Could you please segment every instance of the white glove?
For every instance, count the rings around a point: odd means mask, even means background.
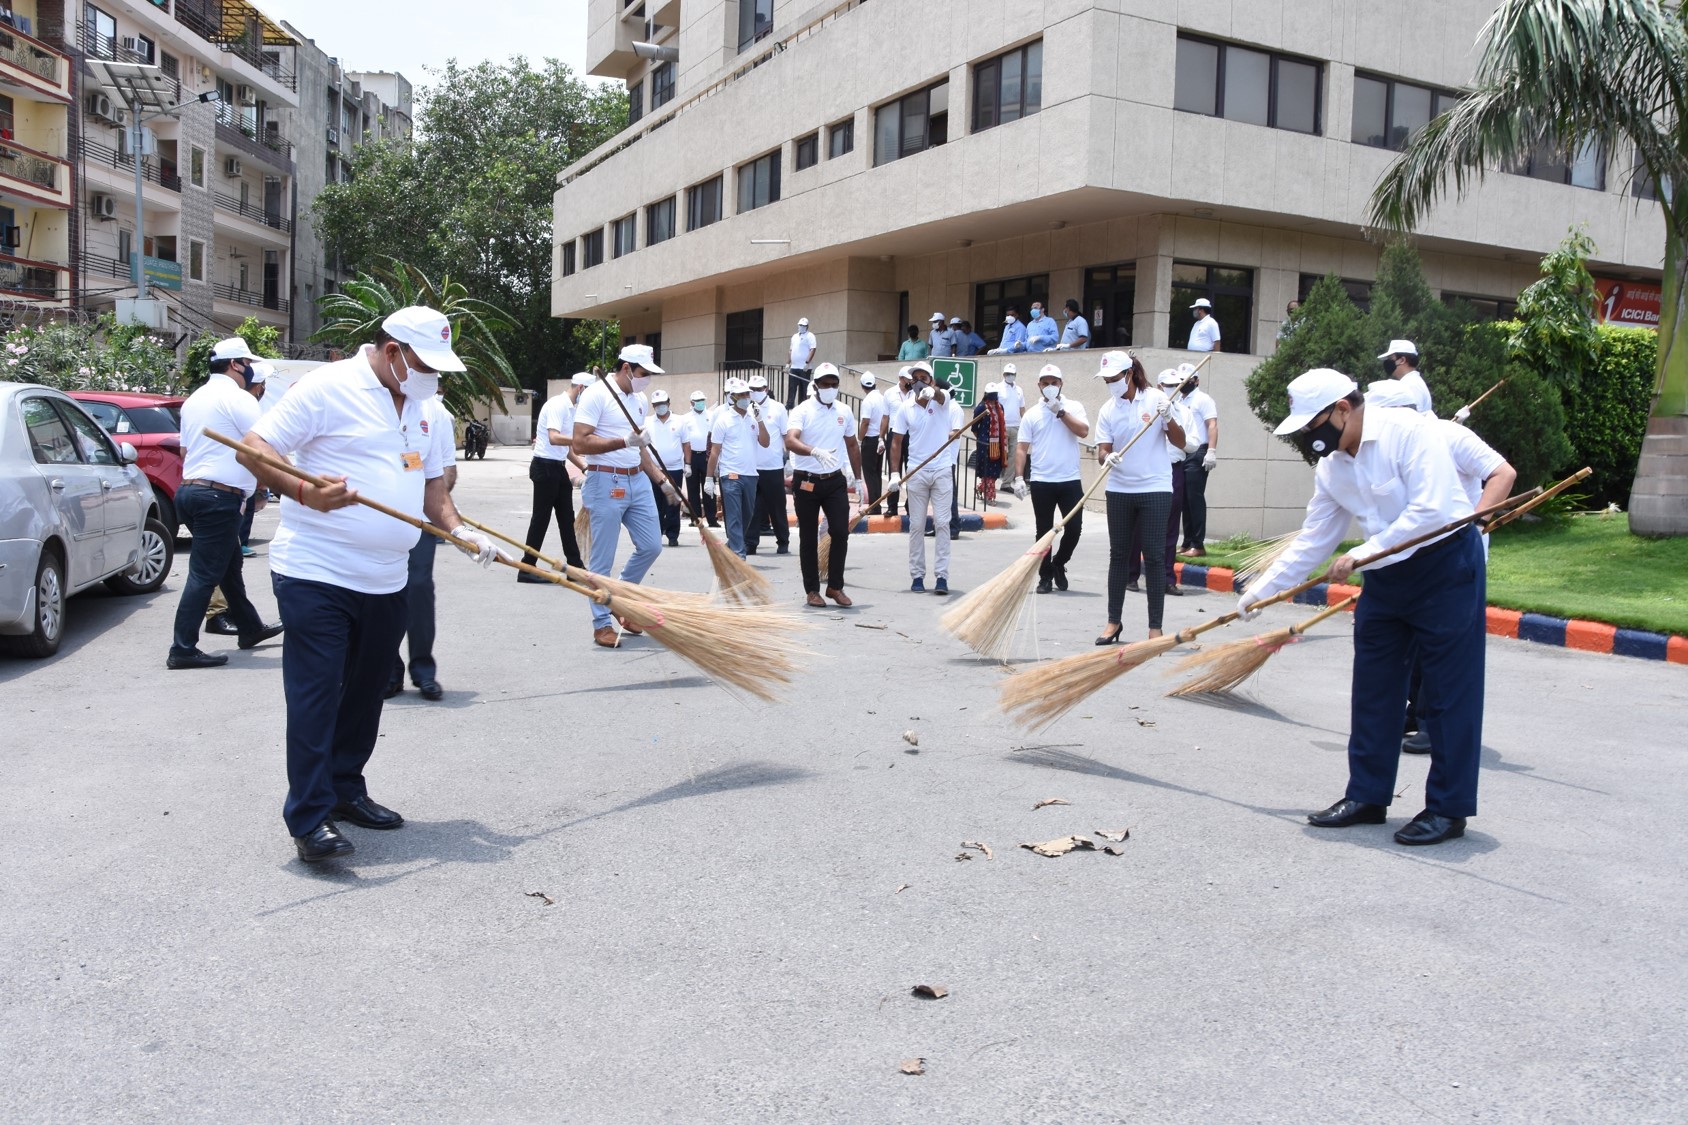
[[[1202,465],[1203,469],[1211,471],[1217,465],[1217,455],[1215,451],[1210,448],[1203,458]]]
[[[464,525],[453,530],[452,536],[459,541],[456,545],[483,567],[490,567],[499,553],[492,539],[483,532]]]
[[[662,494],[669,505],[677,507],[680,506],[681,500],[679,493],[669,481],[663,481],[661,488]]]
[[[1167,417],[1171,412],[1173,408],[1173,403],[1170,398],[1166,398],[1161,401],[1156,410],[1156,414],[1163,418]]]
[[[887,493],[896,493],[900,492],[902,488],[903,480],[899,473],[893,473],[886,486]]]
[[[1261,609],[1257,608],[1260,597],[1250,592],[1245,592],[1238,597],[1237,610],[1240,620],[1249,621],[1259,616]]]
[[[1123,459],[1125,450],[1115,450],[1102,459],[1102,466],[1106,469],[1111,469],[1118,465]]]
[[[861,507],[865,509],[871,502],[866,482],[859,479],[854,482],[854,488],[860,502]]]
[[[1023,500],[1029,495],[1029,489],[1024,479],[1020,478],[1015,481],[1012,487],[1013,492],[1016,497]]]
[[[1070,350],[1070,345],[1064,344],[1065,343],[1056,345],[1055,350],[1059,351],[1063,351]]]
[[[930,401],[935,397],[934,389],[928,385],[923,385],[917,396],[917,402],[924,403]]]
[[[703,491],[705,495],[711,498],[716,497],[718,490],[717,479],[713,477],[706,477],[703,482]]]
[[[1454,413],[1453,420],[1457,423],[1464,424],[1470,415],[1471,411],[1470,406],[1463,406]]]
[[[813,448],[810,455],[822,469],[829,472],[837,468],[839,463],[836,455],[832,450],[823,448]]]
[[[1000,348],[991,349],[986,352],[987,355],[998,355],[1007,354],[1006,349]]]
[[[625,440],[625,447],[629,449],[641,449],[649,446],[651,439],[649,433],[642,431],[628,434]]]

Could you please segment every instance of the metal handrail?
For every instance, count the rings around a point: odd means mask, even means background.
[[[9,25],[0,25],[0,57],[20,68],[52,82],[60,82],[59,61],[68,63],[68,56]]]
[[[214,296],[220,298],[238,303],[285,313],[290,311],[290,301],[281,297],[267,298],[261,292],[244,289],[222,283],[217,283],[212,286]]]
[[[270,213],[262,207],[241,200],[226,193],[213,189],[212,193],[216,207],[233,212],[244,218],[285,233],[290,233],[294,227],[292,221],[278,213]]]
[[[134,165],[133,157],[100,142],[83,137],[78,141],[85,163],[91,159],[115,169],[132,169]],[[167,171],[163,162],[142,157],[142,173],[145,180],[178,192],[182,191],[181,178],[172,164]]]
[[[68,171],[69,161],[22,146],[10,141],[0,141],[0,173],[15,179],[57,191],[56,169],[62,166]]]

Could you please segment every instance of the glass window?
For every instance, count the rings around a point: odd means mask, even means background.
[[[581,241],[582,269],[590,268],[601,263],[604,257],[604,233],[601,228],[582,235]]]
[[[764,353],[764,321],[762,308],[727,313],[725,320],[725,364],[741,366],[761,366]]]
[[[115,434],[130,432],[129,424],[121,409],[111,403],[88,401],[82,401],[80,406],[110,433]]]
[[[1393,90],[1393,105],[1391,113],[1390,130],[1391,147],[1398,149],[1404,148],[1409,138],[1431,120],[1432,93],[1429,89],[1404,83],[1395,83]]]
[[[853,151],[853,119],[848,119],[828,127],[828,159],[836,158]]]
[[[742,52],[757,41],[770,34],[773,28],[773,0],[739,0],[738,50]]]
[[[644,96],[643,81],[630,84],[628,91],[629,105],[628,124],[632,125],[640,120],[644,114]]]
[[[1175,109],[1304,133],[1317,134],[1322,130],[1320,112],[1323,65],[1316,61],[1180,35],[1178,42],[1175,82]]]
[[[646,242],[647,246],[654,245],[672,238],[676,233],[675,221],[676,213],[676,198],[671,196],[647,207]]]
[[[672,100],[675,94],[675,65],[670,61],[661,64],[651,72],[651,86],[650,109],[654,111]]]
[[[190,182],[195,186],[203,188],[205,183],[206,150],[193,146],[190,150]]]
[[[1047,273],[979,283],[975,290],[974,330],[994,346],[1000,342],[1006,309],[1013,308],[1022,324],[1027,322],[1029,305],[1034,301],[1046,301],[1049,288]]]
[[[738,212],[743,213],[778,201],[780,197],[780,154],[777,150],[738,168]]]
[[[1564,151],[1552,143],[1542,142],[1528,157],[1505,167],[1508,172],[1554,183],[1564,184],[1603,191],[1606,160],[1604,149],[1597,144],[1585,143],[1568,160]]]
[[[167,52],[161,52],[159,56],[160,71],[167,77],[174,79],[180,79],[180,62],[177,57]]]
[[[1350,299],[1362,312],[1370,310],[1372,282],[1341,277],[1340,282]],[[1312,273],[1300,273],[1297,299],[1303,303],[1307,300],[1314,286],[1322,279],[1323,275]]]
[[[947,106],[948,84],[946,80],[879,107],[876,111],[875,140],[875,164],[879,165],[941,145],[947,140]]]
[[[1243,268],[1175,261],[1173,265],[1169,341],[1173,348],[1186,348],[1194,317],[1189,307],[1199,298],[1208,298],[1212,307],[1212,315],[1221,329],[1223,351],[1249,353],[1253,326],[1252,270]]]
[[[1355,143],[1402,150],[1415,133],[1435,117],[1453,107],[1460,97],[1457,93],[1395,80],[1385,76],[1357,74],[1355,82],[1355,107],[1350,139]]]
[[[1444,304],[1459,309],[1463,306],[1470,314],[1480,320],[1501,321],[1516,319],[1517,304],[1515,300],[1451,293],[1443,293],[1441,298]]]
[[[117,52],[116,24],[114,17],[93,5],[85,5],[84,20],[89,38],[88,53],[98,58],[115,59]]]
[[[619,258],[637,249],[637,226],[636,215],[631,214],[615,221],[612,225],[612,253],[614,257]]]
[[[50,401],[41,397],[25,398],[22,407],[22,417],[28,433],[35,462],[42,464],[73,464],[79,461],[75,443],[64,421],[53,408]]]
[[[60,403],[59,408],[73,432],[80,450],[82,460],[90,464],[109,465],[119,464],[120,460],[110,438],[100,427],[79,410]]]
[[[722,217],[723,177],[718,176],[688,189],[688,231],[711,225]]]
[[[1357,74],[1354,89],[1354,113],[1350,139],[1353,143],[1381,147],[1387,145],[1388,123],[1387,112],[1389,83]]]
[[[563,276],[570,276],[576,272],[576,246],[573,240],[561,245],[561,272]]]
[[[202,241],[190,240],[189,245],[189,280],[200,281],[205,281],[204,260],[205,245]]]
[[[1038,40],[980,64],[974,69],[972,130],[976,132],[1035,114],[1041,107],[1041,76],[1042,42]]]
[[[1573,156],[1569,169],[1569,183],[1574,186],[1595,190],[1604,190],[1605,163],[1603,150],[1598,142],[1589,139],[1582,145]]]
[[[798,139],[794,147],[794,161],[796,170],[803,170],[816,164],[819,158],[819,133],[814,133]]]

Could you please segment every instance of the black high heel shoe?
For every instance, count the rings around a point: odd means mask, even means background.
[[[1105,646],[1117,644],[1123,632],[1123,625],[1117,627],[1113,633],[1100,635],[1095,639],[1095,646]]]

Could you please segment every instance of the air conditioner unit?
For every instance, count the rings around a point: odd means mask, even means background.
[[[241,176],[242,170],[242,165],[239,158],[230,156],[225,159],[224,172],[225,176],[232,178]]]
[[[103,93],[94,93],[87,98],[87,111],[90,116],[105,120],[112,120],[114,108],[110,97]]]
[[[0,226],[0,245],[7,249],[16,249],[22,245],[22,228],[16,225]]]
[[[236,99],[239,104],[245,106],[256,104],[256,94],[253,88],[249,85],[241,84],[236,87]]]
[[[95,216],[101,220],[115,220],[117,212],[117,202],[114,197],[103,194],[95,194],[92,198],[92,208]]]
[[[326,133],[327,142],[331,145],[339,145],[339,129],[332,127],[328,127]]]
[[[123,51],[131,55],[141,55],[140,44],[138,38],[126,36],[121,38],[120,43]]]
[[[129,114],[127,110],[119,108],[115,110],[111,116],[111,121],[117,126],[121,128],[127,128],[129,121]]]

